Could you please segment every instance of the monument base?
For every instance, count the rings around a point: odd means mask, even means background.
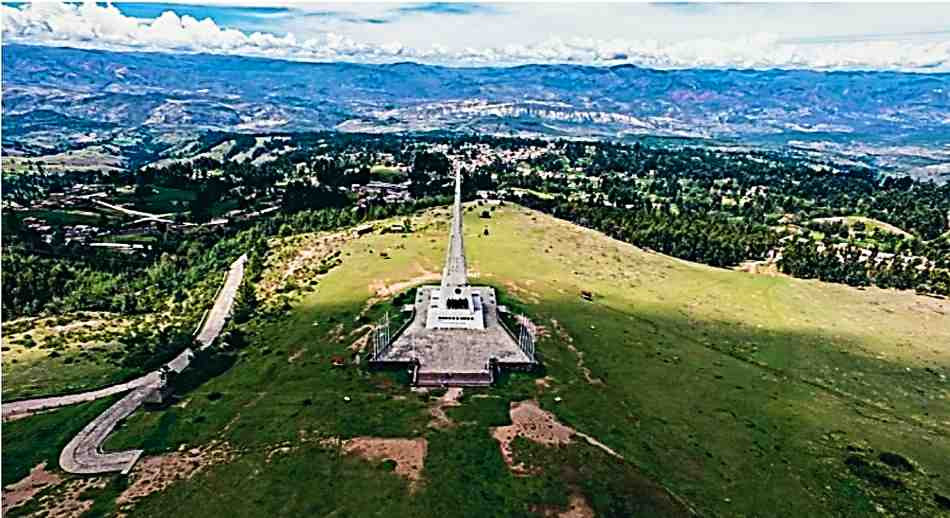
[[[418,288],[415,303],[415,314],[413,320],[399,336],[375,358],[371,359],[371,364],[392,366],[397,365],[413,366],[413,383],[422,386],[475,386],[490,385],[494,380],[494,368],[532,368],[535,364],[535,360],[520,348],[517,341],[503,326],[499,319],[494,289],[490,287],[471,286],[467,288],[478,294],[482,302],[484,329],[452,328],[430,328],[426,326],[432,301],[432,294],[440,292],[438,286],[425,286]]]

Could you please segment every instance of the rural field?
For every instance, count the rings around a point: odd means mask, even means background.
[[[243,325],[247,341],[231,369],[184,394],[172,406],[133,414],[110,439],[106,449],[145,448],[146,454],[129,477],[64,478],[8,515],[63,511],[65,501],[92,515],[122,509],[134,516],[165,516],[169,509],[187,509],[189,514],[387,516],[632,516],[939,516],[950,512],[950,302],[907,292],[845,286],[712,268],[645,251],[525,207],[466,204],[465,242],[472,284],[495,285],[507,305],[534,322],[543,371],[507,374],[495,388],[424,392],[409,390],[404,372],[368,372],[355,360],[375,320],[399,309],[392,299],[420,284],[438,282],[444,252],[449,210],[444,206],[412,217],[376,222],[374,228],[276,238],[257,290],[262,312]],[[38,455],[23,455],[25,438],[85,416],[92,407],[84,406],[20,419],[4,426],[3,443],[20,447],[3,468],[22,475],[45,460],[48,471],[56,465],[58,433],[43,433]]]

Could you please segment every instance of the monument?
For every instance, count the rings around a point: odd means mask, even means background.
[[[482,290],[468,285],[462,228],[461,197],[461,175],[456,173],[455,190],[455,201],[453,206],[448,248],[439,291],[431,292],[426,322],[426,329],[485,329],[484,308],[482,302]]]
[[[404,366],[411,370],[413,384],[423,386],[471,386],[490,385],[500,369],[530,369],[536,365],[533,337],[523,328],[516,334],[505,326],[500,317],[494,289],[487,286],[473,286],[469,284],[464,248],[461,196],[461,174],[456,170],[454,199],[445,264],[439,286],[422,286],[417,289],[412,318],[403,330],[398,331],[391,336],[388,324],[377,327],[370,364],[377,367]]]

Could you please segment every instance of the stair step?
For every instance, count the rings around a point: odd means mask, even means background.
[[[492,384],[493,378],[489,371],[473,372],[431,372],[419,371],[416,377],[416,386],[488,386]]]

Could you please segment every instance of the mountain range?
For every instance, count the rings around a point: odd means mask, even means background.
[[[39,155],[98,144],[127,148],[147,143],[158,147],[211,130],[254,133],[329,130],[368,132],[460,131],[510,135],[637,139],[647,135],[721,145],[783,145],[810,153],[835,154],[883,167],[940,176],[950,161],[950,75],[891,72],[822,72],[802,70],[657,70],[628,66],[531,65],[514,67],[454,68],[407,63],[385,64],[313,63],[218,55],[102,51],[9,44],[2,47],[3,150],[7,154]]]

